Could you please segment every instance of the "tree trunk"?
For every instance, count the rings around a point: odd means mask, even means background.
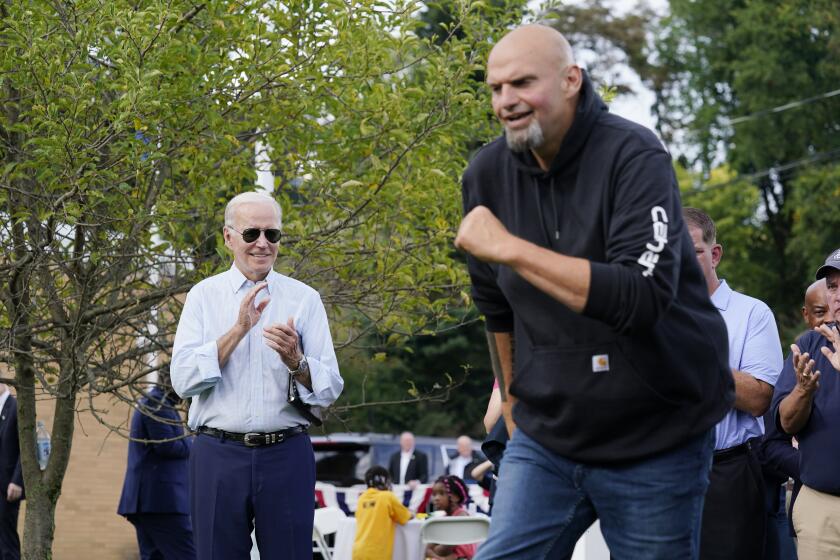
[[[26,498],[26,511],[24,523],[23,560],[51,560],[55,528],[55,510],[69,461],[75,422],[74,413],[76,392],[66,388],[72,384],[68,382],[60,383],[61,395],[55,399],[55,414],[51,439],[52,448],[46,470],[40,471],[35,450],[35,433],[36,417],[34,391],[32,386],[25,388],[19,387],[18,409],[19,413],[19,428],[21,443],[21,458]],[[61,378],[71,378],[71,374],[63,374]]]
[[[75,422],[74,413],[77,388],[75,360],[66,358],[61,361],[59,383],[53,390],[55,410],[51,441],[52,449],[47,467],[42,473],[38,463],[36,449],[36,387],[39,383],[34,359],[30,312],[32,308],[29,280],[35,272],[36,260],[26,244],[26,235],[21,222],[17,221],[11,227],[16,265],[3,295],[13,329],[12,339],[15,355],[14,366],[17,395],[18,427],[21,469],[23,474],[26,509],[24,525],[23,556],[25,560],[51,560],[55,526],[55,510],[68,464]],[[15,210],[26,207],[25,196],[9,196],[9,215],[14,215]],[[75,352],[77,347],[65,336],[62,340],[61,348],[64,354]],[[31,192],[24,188],[18,192]]]
[[[52,560],[52,546],[54,537],[55,523],[54,524],[56,503],[49,498],[42,484],[40,484],[31,489],[27,485],[26,492],[26,511],[24,523],[24,538],[22,556],[23,560]]]

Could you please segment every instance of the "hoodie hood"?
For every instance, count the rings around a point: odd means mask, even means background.
[[[511,152],[518,167],[523,171],[533,176],[555,175],[562,169],[566,168],[570,162],[576,161],[579,154],[595,124],[602,114],[608,112],[608,107],[594,89],[590,78],[585,70],[581,70],[582,74],[582,83],[573,122],[564,138],[558,153],[552,162],[548,171],[544,172],[529,149],[524,152]]]

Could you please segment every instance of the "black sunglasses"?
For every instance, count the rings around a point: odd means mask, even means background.
[[[271,228],[267,229],[252,228],[248,228],[241,232],[231,226],[226,226],[236,232],[241,234],[243,240],[247,243],[255,242],[260,236],[261,232],[263,232],[267,241],[273,244],[277,243],[281,238],[282,234],[280,230]]]

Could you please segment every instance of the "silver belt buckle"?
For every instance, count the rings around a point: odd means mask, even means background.
[[[262,445],[264,442],[265,437],[262,434],[250,432],[245,434],[243,439],[244,443],[247,447],[256,447]]]

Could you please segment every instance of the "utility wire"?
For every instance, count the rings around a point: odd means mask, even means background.
[[[750,182],[767,176],[771,174],[781,172],[798,167],[825,160],[831,160],[840,157],[840,148],[815,154],[811,156],[783,164],[778,166],[774,166],[757,172],[741,175],[722,183],[717,183],[707,184],[702,188],[705,190],[722,188],[733,184],[747,181]]]
[[[840,88],[832,91],[808,98],[795,101],[769,109],[760,111],[747,115],[730,119],[722,118],[722,125],[734,125],[757,119],[764,116],[775,113],[779,113],[784,111],[802,106],[820,100],[840,95]]]

